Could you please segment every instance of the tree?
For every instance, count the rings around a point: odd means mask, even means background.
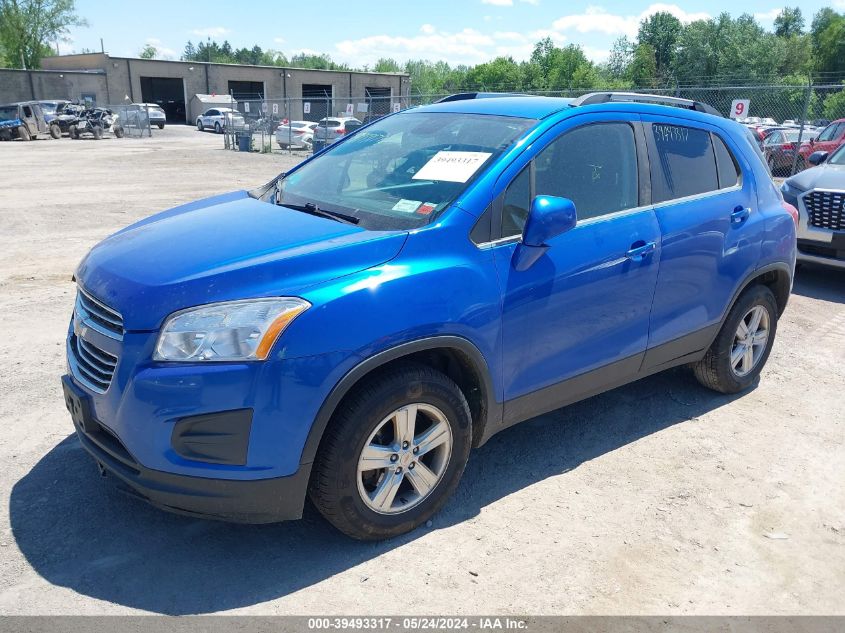
[[[774,24],[775,34],[779,37],[790,37],[800,35],[803,31],[805,25],[803,16],[800,7],[793,8],[785,7],[775,19]]]
[[[814,18],[811,28],[812,46],[816,70],[821,72],[836,73],[845,72],[845,15],[836,12],[828,8],[819,11]]]
[[[189,40],[186,45],[183,53],[181,57],[181,61],[198,61],[197,55],[197,51],[192,42]]]
[[[138,56],[142,59],[154,59],[158,56],[158,52],[156,48],[150,44],[146,44],[140,52]]]
[[[374,72],[402,72],[402,67],[397,61],[391,58],[379,58],[377,61],[373,69]]]
[[[637,39],[639,45],[649,45],[654,53],[656,76],[663,78],[668,76],[675,54],[678,39],[684,27],[678,18],[667,12],[657,12],[645,19],[640,24]]]
[[[653,88],[657,87],[657,76],[656,55],[654,50],[650,44],[639,44],[634,51],[633,58],[628,71],[628,77],[632,83],[636,88]]]
[[[611,77],[618,78],[625,78],[633,58],[635,46],[626,36],[622,36],[614,41],[606,66],[607,70]]]
[[[82,26],[88,23],[77,15],[74,0],[0,0],[0,42],[11,67],[39,68],[42,57],[52,54],[50,43],[65,37],[70,26]]]
[[[843,84],[842,90],[827,97],[824,101],[823,111],[824,113],[824,117],[833,120],[841,118],[845,118],[845,84]]]

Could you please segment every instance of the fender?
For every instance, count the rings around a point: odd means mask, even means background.
[[[358,381],[372,371],[392,361],[420,351],[445,348],[460,351],[470,359],[476,372],[481,378],[482,398],[485,404],[486,415],[482,423],[488,429],[484,434],[485,439],[490,436],[489,427],[498,427],[502,416],[502,405],[496,401],[495,395],[487,362],[480,350],[467,339],[457,336],[444,335],[425,338],[401,344],[378,353],[361,362],[348,372],[333,388],[321,406],[308,435],[300,461],[303,465],[312,463],[325,430],[335,410],[343,398]]]
[[[779,303],[782,298],[783,302],[779,307],[782,314],[786,306],[792,290],[793,278],[793,272],[786,262],[778,261],[757,268],[749,274],[746,277],[735,292],[729,304],[725,310],[720,321],[720,328],[741,293],[745,291],[754,279],[770,272],[784,272],[789,280],[789,287],[784,297],[779,297],[777,291],[775,293]]]

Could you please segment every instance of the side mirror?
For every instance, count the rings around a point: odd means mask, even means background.
[[[522,239],[515,252],[514,266],[517,271],[524,271],[536,262],[545,252],[549,247],[547,242],[553,238],[570,230],[576,225],[577,219],[575,206],[571,199],[551,196],[536,196],[532,202],[523,232]]]
[[[813,165],[817,166],[824,162],[828,158],[829,153],[824,151],[816,151],[811,154],[808,158],[808,162]]]

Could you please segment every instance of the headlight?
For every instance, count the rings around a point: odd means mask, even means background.
[[[189,309],[171,315],[164,324],[157,343],[154,359],[162,361],[215,361],[264,360],[278,337],[295,318],[309,307],[310,303],[302,299],[290,297],[282,297],[217,303]]]

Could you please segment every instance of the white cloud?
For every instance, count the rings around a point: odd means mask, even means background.
[[[272,39],[274,43],[280,45],[284,44],[286,41],[284,38],[280,37],[276,37]]]
[[[211,27],[206,27],[194,29],[189,32],[194,35],[205,38],[206,37],[214,38],[223,36],[230,33],[230,29],[220,26],[215,26]]]
[[[553,26],[555,30],[562,31],[574,30],[580,33],[598,32],[608,35],[626,35],[630,37],[636,36],[640,22],[657,12],[669,12],[685,24],[697,20],[706,19],[711,16],[704,12],[690,13],[673,4],[664,4],[660,3],[651,5],[638,15],[622,15],[609,13],[602,7],[592,5],[588,6],[584,13],[566,15],[554,21]]]
[[[781,8],[774,8],[768,11],[762,12],[754,13],[754,18],[758,21],[764,23],[772,23],[777,16],[781,13]]]
[[[336,51],[332,58],[358,66],[366,64],[373,65],[380,57],[391,57],[400,61],[411,59],[447,60],[452,64],[476,64],[488,61],[497,56],[510,56],[517,60],[529,59],[535,43],[547,35],[558,45],[567,39],[563,33],[550,30],[539,30],[525,33],[514,31],[498,31],[488,34],[469,27],[456,32],[440,30],[429,24],[420,27],[420,33],[411,37],[395,36],[385,34],[341,41],[335,45]]]
[[[162,44],[161,39],[150,37],[145,40],[144,44],[149,45],[155,48],[157,52],[156,58],[159,59],[173,60],[178,58],[178,54],[174,49],[167,47]]]
[[[497,6],[513,6],[513,0],[481,0],[482,4]]]

